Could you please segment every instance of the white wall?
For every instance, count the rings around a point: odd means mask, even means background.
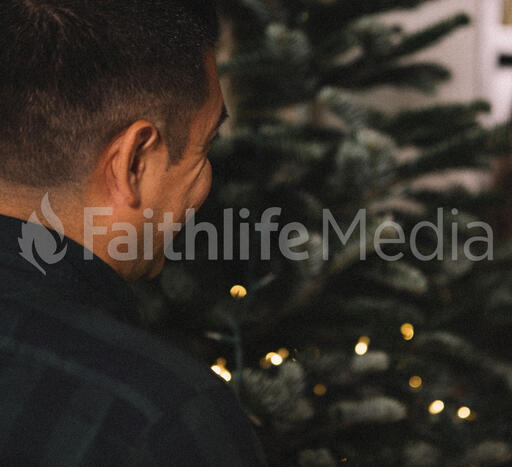
[[[493,106],[491,117],[484,119],[490,123],[504,120],[510,116],[512,107],[512,67],[501,68],[497,65],[499,53],[504,52],[512,53],[512,26],[506,27],[501,25],[502,0],[436,0],[427,3],[416,9],[389,13],[381,16],[385,22],[400,24],[407,31],[414,31],[460,12],[467,12],[472,19],[472,24],[460,29],[440,42],[414,56],[413,61],[419,60],[432,61],[443,64],[452,70],[453,80],[441,86],[437,94],[427,96],[411,91],[397,91],[389,88],[370,93],[363,98],[385,109],[391,109],[429,105],[438,102],[466,101],[481,97],[490,101]]]
[[[499,68],[498,63],[498,55],[503,52],[512,54],[512,27],[501,26],[501,18],[503,5],[502,0],[434,0],[415,10],[394,12],[382,16],[385,22],[401,24],[406,31],[414,31],[462,11],[467,13],[472,19],[472,23],[447,37],[441,42],[415,55],[413,61],[419,60],[434,61],[445,65],[451,70],[453,77],[451,81],[441,86],[436,96],[427,96],[412,92],[394,91],[390,88],[364,97],[386,110],[424,106],[439,102],[467,101],[478,98],[484,98],[492,104],[492,113],[484,119],[484,123],[491,124],[505,120],[510,117],[512,108],[512,68]],[[449,176],[436,175],[422,180],[422,184],[437,188],[455,183],[465,185],[468,189],[478,191],[492,184],[493,177],[476,171],[455,171]]]
[[[477,92],[476,86],[476,69],[475,64],[476,58],[477,28],[473,25],[461,28],[451,35],[428,49],[417,54],[415,58],[420,60],[440,62],[450,68],[454,75],[454,80],[441,88],[437,98],[444,100],[466,99],[475,96]],[[475,16],[478,0],[437,0],[426,3],[418,9],[384,15],[386,22],[396,22],[402,25],[406,31],[416,31],[429,25],[447,18],[460,12],[467,12],[471,17]]]
[[[512,66],[506,67],[498,67],[498,56],[503,53],[512,55],[512,25],[502,26],[503,0],[479,0],[478,5],[478,38],[479,66],[478,85],[481,92],[487,99],[493,103],[493,112],[491,121],[502,121],[510,117],[512,108]]]

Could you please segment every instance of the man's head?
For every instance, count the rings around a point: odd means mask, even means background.
[[[205,155],[225,112],[213,52],[218,33],[216,13],[211,1],[202,0],[5,0],[0,18],[0,157],[0,182],[21,192],[43,192],[78,193],[78,199],[90,205],[112,207],[113,215],[109,223],[130,222],[140,231],[144,222],[160,223],[164,212],[173,212],[175,222],[183,221],[185,209],[200,207],[210,188],[211,170]],[[93,250],[128,279],[155,275],[163,263],[162,238],[156,234],[155,251],[157,261],[135,262],[125,265],[114,264],[98,249]],[[84,244],[84,240],[72,224],[72,217],[83,219],[67,205],[64,220],[67,235]],[[153,210],[153,218],[147,219],[148,209]]]

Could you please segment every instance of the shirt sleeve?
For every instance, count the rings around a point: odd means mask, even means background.
[[[263,467],[267,465],[260,443],[229,387],[220,388],[195,395],[182,402],[174,409],[164,414],[156,424],[151,427],[137,449],[132,465],[139,467],[150,465],[159,466],[187,467],[191,466],[204,467]]]

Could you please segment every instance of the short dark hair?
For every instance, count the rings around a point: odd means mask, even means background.
[[[113,137],[139,118],[161,119],[166,125],[172,156],[180,155],[185,145],[192,114],[207,99],[208,81],[205,66],[205,55],[208,47],[214,47],[218,34],[218,22],[213,2],[208,0],[3,0],[0,11],[0,178],[10,182],[39,187],[79,182],[94,166],[97,154]]]

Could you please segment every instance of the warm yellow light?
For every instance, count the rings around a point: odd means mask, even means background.
[[[283,362],[283,358],[278,353],[274,352],[269,352],[265,357],[265,358],[268,362],[269,360],[271,364],[277,366],[281,365]]]
[[[271,362],[274,366],[278,366],[282,364],[283,362],[283,358],[278,354],[273,354],[270,359]]]
[[[436,400],[432,402],[429,407],[429,412],[432,414],[437,414],[441,413],[444,409],[445,406],[443,401],[439,400]]]
[[[359,340],[355,347],[355,353],[362,356],[363,355],[367,353],[370,341],[369,337],[365,336],[361,336]]]
[[[457,412],[457,416],[462,419],[466,419],[471,415],[471,411],[468,407],[462,406],[464,407],[460,407]]]
[[[228,382],[230,381],[232,377],[230,372],[225,368],[226,363],[226,359],[225,359],[221,357],[217,359],[217,363],[213,365],[209,368],[214,372],[226,381]]]
[[[409,384],[411,388],[416,389],[421,387],[422,383],[422,378],[418,376],[412,376],[409,380]]]
[[[289,350],[285,348],[280,348],[277,353],[283,358],[283,360],[287,359],[289,356]]]
[[[227,362],[225,358],[221,357],[217,359],[217,365],[221,367],[224,367],[225,366]]]
[[[404,339],[409,340],[413,339],[414,335],[414,327],[412,324],[408,323],[403,323],[400,329]]]
[[[368,345],[360,342],[355,347],[355,353],[361,356],[366,354],[368,350]]]
[[[326,394],[327,390],[326,386],[322,384],[318,384],[314,386],[313,391],[315,395],[319,396],[323,396]]]
[[[225,370],[221,371],[220,375],[224,380],[228,382],[230,381],[232,377],[230,372],[229,371],[224,369]]]
[[[360,343],[365,343],[363,344],[369,345],[370,343],[370,338],[366,336],[361,336],[359,340]]]
[[[231,288],[230,292],[231,296],[236,299],[240,299],[244,298],[247,294],[247,292],[246,288],[240,285],[235,285]]]

